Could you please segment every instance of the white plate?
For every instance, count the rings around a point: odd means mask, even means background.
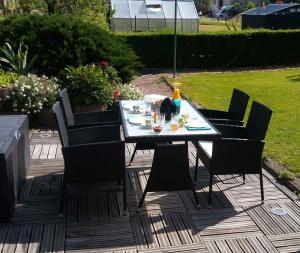
[[[195,120],[191,120],[193,121],[188,121],[185,125],[186,127],[191,128],[198,128],[205,127],[209,127],[209,126],[206,122]]]
[[[129,118],[129,123],[136,125],[141,125],[145,123],[145,118],[143,117],[132,117],[134,118]]]
[[[288,214],[288,213],[285,209],[281,208],[272,208],[271,211],[273,214],[280,216],[284,216]]]
[[[144,112],[141,110],[137,111],[129,110],[129,113],[132,114],[140,114]]]

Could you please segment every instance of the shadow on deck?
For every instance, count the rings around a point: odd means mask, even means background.
[[[205,168],[199,168],[199,175],[197,185],[197,194],[200,201],[200,207],[196,208],[192,193],[187,191],[177,192],[163,192],[149,193],[142,208],[139,212],[137,207],[148,178],[153,154],[153,151],[138,151],[133,166],[127,169],[128,191],[127,189],[129,216],[123,216],[122,207],[122,190],[111,191],[118,186],[113,182],[82,186],[73,186],[69,188],[67,197],[64,207],[64,218],[58,218],[58,210],[62,180],[63,163],[58,136],[54,133],[47,137],[41,136],[39,132],[34,132],[31,138],[31,165],[26,182],[22,187],[19,200],[11,223],[0,225],[0,252],[104,252],[108,253],[155,252],[279,252],[300,252],[300,203],[292,193],[284,187],[279,185],[273,177],[265,172],[264,177],[265,203],[260,203],[259,178],[255,175],[246,176],[247,181],[244,185],[241,177],[236,175],[215,177],[213,189],[213,207],[209,210],[207,205],[208,187],[208,174]],[[275,216],[269,211],[274,207],[284,207],[288,212],[287,216]],[[190,146],[190,163],[192,172],[195,161],[195,150]],[[133,150],[133,145],[127,144],[127,159]]]

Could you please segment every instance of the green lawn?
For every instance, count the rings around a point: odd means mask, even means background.
[[[241,30],[241,20],[239,19],[237,20],[234,18],[226,21],[221,19],[219,20],[214,18],[202,17],[200,19],[200,25],[199,29],[200,33],[203,32],[222,32],[226,31],[228,32],[230,31]],[[226,25],[225,23],[227,23],[227,27]],[[229,30],[228,28],[229,26]]]
[[[182,83],[181,89],[184,94],[192,100],[208,108],[215,108],[227,110],[233,87],[239,88],[249,94],[251,100],[248,106],[248,113],[253,99],[265,104],[270,107],[273,111],[271,122],[267,136],[265,150],[265,156],[270,157],[274,157],[279,161],[285,164],[300,178],[300,68],[293,68],[295,69],[281,70],[249,71],[216,73],[206,72],[194,74],[183,74],[175,80]]]

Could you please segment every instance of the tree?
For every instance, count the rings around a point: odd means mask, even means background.
[[[108,24],[107,22],[110,18],[109,6],[106,0],[53,0],[20,0],[20,8],[23,13],[29,13],[36,12],[50,15],[55,14],[76,16],[82,19],[95,24],[99,25],[103,28],[108,29]]]

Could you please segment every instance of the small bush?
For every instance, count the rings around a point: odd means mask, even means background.
[[[50,79],[45,76],[39,77],[35,75],[29,74],[26,76],[20,76],[12,85],[11,91],[4,101],[4,106],[7,111],[19,112],[29,114],[34,114],[40,111],[45,108],[49,109],[53,104],[58,94],[58,85],[55,79]]]
[[[280,172],[279,176],[279,180],[284,184],[285,184],[291,181],[295,180],[295,176],[291,171],[287,170],[284,170]]]
[[[76,68],[71,66],[66,68],[63,72],[60,79],[61,86],[67,88],[70,99],[74,105],[91,105],[95,104],[106,105],[110,105],[113,101],[113,92],[114,90],[120,82],[120,80],[116,74],[116,72],[113,67],[107,66],[107,62],[101,62],[100,65],[101,66],[92,64],[90,65],[80,66]]]
[[[10,72],[4,72],[4,71],[0,69],[0,88],[9,87],[11,86],[12,82],[18,78],[18,75],[14,73]]]
[[[117,70],[119,75],[124,82],[130,80],[136,70],[140,65],[138,58],[132,50],[123,39],[103,30],[98,26],[86,22],[76,18],[53,15],[51,16],[27,15],[21,16],[13,16],[0,21],[0,46],[7,42],[11,43],[15,49],[22,40],[30,49],[29,58],[38,54],[38,59],[34,62],[33,67],[38,74],[44,74],[48,76],[56,76],[67,66],[72,66],[76,67],[104,60],[107,60]]]

